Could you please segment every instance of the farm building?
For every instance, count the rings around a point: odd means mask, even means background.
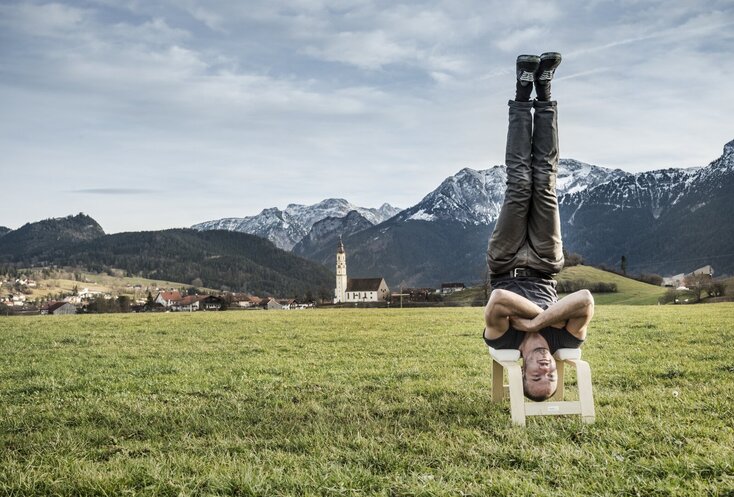
[[[50,303],[46,306],[41,309],[41,314],[48,315],[71,315],[77,313],[77,309],[73,304],[66,302],[54,302]]]

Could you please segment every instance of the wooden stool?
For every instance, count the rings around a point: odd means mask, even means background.
[[[521,366],[518,362],[520,358],[520,350],[506,349],[495,349],[488,347],[492,362],[492,402],[500,402],[509,395],[512,421],[514,425],[526,426],[526,416],[562,415],[580,414],[584,423],[593,423],[595,419],[595,413],[590,368],[587,362],[581,360],[581,349],[559,349],[554,355],[557,366],[558,385],[555,394],[547,401],[542,402],[526,401],[523,393],[522,374]],[[575,368],[578,387],[578,401],[564,401],[564,368],[566,364]],[[503,385],[503,373],[506,369],[509,385]]]

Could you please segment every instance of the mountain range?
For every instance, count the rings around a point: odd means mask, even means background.
[[[587,164],[571,159],[560,159],[557,184],[565,249],[581,254],[590,264],[616,266],[624,254],[630,271],[669,274],[688,271],[711,263],[720,275],[734,273],[734,256],[730,248],[734,239],[734,226],[727,213],[734,189],[734,145],[734,141],[725,144],[722,156],[704,168],[670,169],[633,173]],[[443,281],[481,281],[485,265],[486,244],[502,205],[506,178],[505,167],[500,165],[485,170],[463,169],[445,180],[417,204],[379,222],[368,219],[358,211],[326,216],[310,215],[311,231],[301,230],[304,235],[291,246],[293,252],[321,263],[330,268],[334,267],[336,239],[341,235],[347,249],[349,274],[362,277],[382,275],[391,285],[434,286]]]
[[[191,227],[199,231],[214,230],[223,230],[243,232],[267,238],[279,248],[290,251],[294,246],[308,234],[315,223],[328,217],[343,217],[354,210],[372,224],[378,224],[398,213],[401,210],[386,203],[377,209],[360,207],[354,205],[343,199],[327,199],[309,206],[298,204],[289,204],[284,211],[274,207],[265,209],[259,215],[240,218],[227,218],[199,223]]]

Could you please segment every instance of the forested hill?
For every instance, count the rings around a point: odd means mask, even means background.
[[[321,265],[293,255],[275,247],[271,242],[253,235],[224,231],[199,232],[187,228],[153,232],[135,232],[116,234],[76,245],[65,257],[65,264],[100,270],[105,266],[125,269],[130,272],[149,278],[190,283],[197,278],[201,280],[203,286],[218,289],[224,287],[234,290],[281,296],[301,296],[310,291],[315,295],[321,290],[333,288],[333,275]]]
[[[270,241],[245,233],[222,231],[209,231],[201,232],[189,229],[178,229],[144,232],[132,232],[97,236],[92,239],[71,242],[68,238],[55,244],[51,243],[52,233],[31,225],[27,225],[0,238],[0,261],[22,266],[41,263],[80,267],[97,271],[115,268],[148,278],[180,282],[190,284],[198,279],[201,286],[218,289],[226,288],[236,291],[245,291],[260,295],[268,294],[283,297],[303,296],[310,292],[315,296],[321,293],[331,294],[333,290],[333,274],[319,264],[296,256],[275,247]],[[23,237],[24,232],[31,239],[42,241],[42,249],[32,249],[25,256],[21,248],[32,247],[33,242]],[[34,237],[39,231],[46,233],[47,237]],[[15,243],[5,243],[9,238]]]
[[[17,229],[8,232],[0,237],[0,262],[13,262],[17,261],[36,262],[40,258],[48,256],[58,249],[83,241],[95,239],[105,235],[104,230],[93,218],[81,213],[77,215],[44,220],[32,223],[28,223]]]

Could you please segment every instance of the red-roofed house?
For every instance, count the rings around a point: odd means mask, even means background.
[[[154,301],[162,305],[168,309],[179,303],[183,299],[179,291],[162,291],[164,292],[159,292]]]

